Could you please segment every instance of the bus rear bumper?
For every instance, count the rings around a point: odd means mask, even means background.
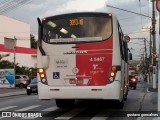
[[[38,84],[38,89],[39,99],[98,99],[115,100],[120,100],[122,99],[122,95],[123,89],[120,88],[121,84],[119,81],[116,81],[112,83],[105,86],[62,86],[49,86],[45,85],[40,82]]]

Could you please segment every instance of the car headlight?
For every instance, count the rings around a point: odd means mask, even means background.
[[[28,89],[30,89],[29,85],[27,88]]]

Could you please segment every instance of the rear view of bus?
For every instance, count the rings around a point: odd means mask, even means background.
[[[38,87],[39,99],[55,99],[58,107],[63,107],[73,105],[75,99],[97,99],[118,100],[122,106],[123,102],[123,91],[124,80],[122,80],[122,62],[120,52],[119,38],[118,31],[118,22],[112,14],[100,13],[74,13],[70,14],[66,14],[45,18],[39,21],[38,59]]]

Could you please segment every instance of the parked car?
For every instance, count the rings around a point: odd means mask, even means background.
[[[133,75],[129,75],[129,86],[134,88],[135,90],[136,88],[138,79],[137,81],[137,78]]]
[[[37,78],[33,78],[30,83],[27,87],[26,89],[27,95],[30,95],[32,93],[37,93],[38,94],[37,80]]]
[[[25,75],[16,75],[15,78],[15,86],[20,88],[24,88],[27,87],[27,86],[30,82],[29,76]]]

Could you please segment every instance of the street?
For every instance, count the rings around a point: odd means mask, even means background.
[[[100,119],[104,120],[106,119],[113,120],[118,118],[116,117],[121,117],[121,119],[125,120],[131,119],[136,120],[137,118],[138,117],[133,117],[127,118],[127,114],[122,114],[129,111],[133,112],[140,111],[145,111],[146,108],[143,108],[142,106],[145,95],[146,97],[147,90],[143,82],[139,82],[137,86],[137,89],[135,90],[132,88],[130,88],[127,101],[126,101],[123,109],[121,110],[116,109],[115,104],[115,102],[108,101],[94,100],[85,100],[87,101],[79,100],[77,101],[74,108],[67,109],[63,109],[57,108],[54,100],[46,101],[39,100],[37,94],[27,95],[23,95],[15,96],[0,98],[0,111],[5,112],[3,111],[12,112],[33,112],[40,113],[42,114],[42,118],[30,118],[33,119],[47,119],[45,120],[52,119],[56,119],[63,120],[61,119],[69,120],[67,119],[74,120],[78,120],[82,119],[89,120],[95,120]],[[0,117],[0,119],[10,119],[8,118],[4,118]],[[19,119],[26,119],[20,117]],[[17,119],[18,118],[11,118],[13,119]],[[149,108],[149,103],[148,106]]]

